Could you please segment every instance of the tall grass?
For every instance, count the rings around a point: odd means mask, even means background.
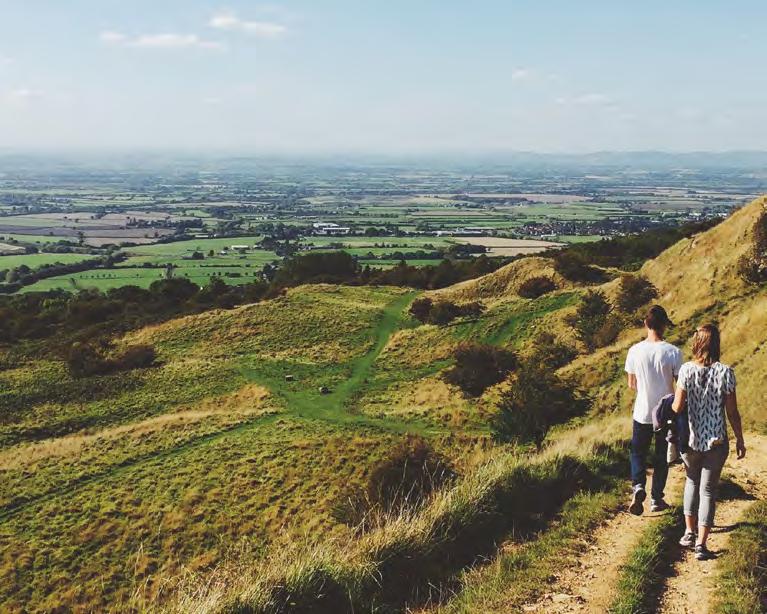
[[[179,596],[172,609],[176,611],[273,613],[287,611],[340,612],[388,610],[423,604],[442,594],[461,572],[482,558],[494,553],[500,540],[511,536],[522,539],[541,529],[577,491],[586,489],[605,490],[613,484],[611,476],[626,463],[623,445],[592,444],[566,454],[552,452],[526,458],[510,453],[500,454],[458,482],[454,488],[438,493],[423,509],[401,512],[382,527],[348,544],[329,543],[304,551],[284,552],[246,569],[223,569],[211,580],[180,583]]]

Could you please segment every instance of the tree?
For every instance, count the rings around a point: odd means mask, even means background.
[[[616,300],[616,305],[621,312],[628,314],[633,313],[659,295],[654,285],[643,277],[627,274],[621,276],[618,294]]]
[[[459,309],[454,303],[447,301],[439,301],[433,305],[429,314],[429,323],[431,323],[439,326],[443,326],[449,323],[459,316]]]
[[[539,276],[527,279],[526,281],[521,284],[517,292],[520,297],[532,299],[538,298],[557,289],[556,283],[548,277]]]
[[[588,291],[581,299],[575,315],[568,318],[568,322],[575,330],[578,336],[586,346],[591,353],[604,342],[604,338],[599,338],[598,334],[608,322],[612,307],[601,291]]]
[[[576,357],[577,353],[573,347],[563,342],[550,332],[546,331],[537,335],[532,342],[533,353],[538,361],[547,368],[554,371],[568,364]]]
[[[455,365],[443,375],[445,381],[458,387],[468,396],[473,397],[481,396],[487,388],[503,381],[517,366],[517,357],[513,352],[489,345],[472,343],[462,343],[455,350]]]
[[[497,412],[491,421],[491,430],[496,441],[517,444],[532,442],[539,451],[548,432],[553,425],[564,422],[577,415],[582,415],[588,410],[589,404],[588,400],[581,396],[571,382],[560,377],[537,356],[533,355],[527,359],[511,377],[509,388],[502,393]]]
[[[433,305],[433,301],[427,297],[419,298],[414,300],[410,307],[409,312],[415,319],[422,323],[427,323]]]

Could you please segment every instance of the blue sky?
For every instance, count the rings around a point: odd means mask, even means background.
[[[549,0],[439,0],[285,0],[269,4],[240,0],[0,0],[0,149],[155,149],[266,153],[364,152],[409,153],[450,153],[522,150],[568,152],[651,149],[676,150],[766,149],[767,145],[767,36],[767,3],[762,1],[674,0],[644,2]]]

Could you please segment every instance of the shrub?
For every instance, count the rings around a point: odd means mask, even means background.
[[[410,307],[409,312],[415,319],[422,323],[427,323],[433,304],[433,302],[429,297],[415,299]]]
[[[557,289],[556,283],[551,278],[541,276],[527,279],[526,281],[521,284],[517,292],[520,297],[532,299],[538,298]]]
[[[612,315],[612,307],[601,291],[589,291],[582,297],[575,315],[568,317],[568,324],[574,328],[578,336],[586,346],[589,352],[593,352],[597,347],[601,347],[614,340],[620,330],[621,322]]]
[[[473,397],[481,396],[486,389],[504,380],[517,366],[517,357],[513,352],[489,345],[470,343],[463,343],[456,348],[455,353],[456,364],[443,375],[445,381],[458,387],[467,395]]]
[[[361,530],[382,524],[386,518],[404,511],[412,511],[423,505],[434,492],[453,481],[456,475],[449,462],[445,457],[433,450],[425,438],[415,435],[408,435],[387,457],[374,466],[364,487],[353,489],[343,496],[341,502],[334,507],[333,514],[336,519]]]
[[[150,345],[142,345],[128,346],[121,354],[111,357],[104,354],[108,346],[103,349],[97,348],[94,344],[77,342],[72,345],[67,359],[67,363],[70,373],[73,377],[78,378],[109,374],[118,371],[125,371],[153,366],[156,359],[155,349]]]
[[[575,386],[568,380],[558,377],[554,370],[547,366],[540,355],[533,355],[523,362],[516,373],[511,377],[511,387],[503,392],[498,408],[498,412],[490,422],[494,438],[498,441],[508,443],[525,443],[532,442],[540,449],[548,431],[555,424],[564,422],[573,416],[585,413],[589,406],[588,401],[577,393]]]
[[[430,311],[428,322],[434,324],[443,326],[449,323],[459,316],[459,311],[457,306],[453,303],[446,301],[440,301],[433,305]]]
[[[542,365],[552,370],[556,370],[570,363],[577,355],[576,349],[560,340],[553,334],[548,332],[543,332],[536,336],[531,344],[536,359],[540,361]]]
[[[566,279],[573,282],[590,283],[596,283],[604,281],[605,277],[603,272],[591,266],[591,262],[586,255],[572,249],[568,249],[558,252],[554,257],[554,266],[556,271]]]
[[[616,303],[617,308],[622,312],[628,314],[632,313],[658,296],[658,292],[654,285],[643,277],[626,274],[621,277]]]
[[[78,342],[73,344],[67,358],[67,364],[71,375],[76,378],[88,377],[95,375],[107,373],[111,368],[110,362],[102,356],[100,352],[92,345]]]
[[[738,269],[740,275],[748,284],[759,284],[767,282],[767,212],[763,212],[755,225],[752,249],[739,260]]]
[[[410,309],[410,314],[422,323],[429,323],[441,326],[448,324],[458,317],[477,317],[482,314],[485,308],[481,302],[472,302],[461,305],[458,305],[449,301],[442,301],[434,302],[428,298],[421,298],[414,301]]]
[[[153,346],[146,344],[128,346],[124,352],[113,360],[115,370],[131,370],[141,368],[147,368],[153,365],[156,359],[156,352]]]

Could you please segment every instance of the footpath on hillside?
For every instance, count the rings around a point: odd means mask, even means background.
[[[551,584],[543,596],[522,606],[524,611],[552,614],[586,613],[603,614],[609,611],[615,597],[622,569],[650,525],[658,522],[671,512],[650,514],[646,503],[644,516],[636,517],[628,513],[627,506],[623,506],[601,527],[592,534],[584,537],[587,544],[585,551],[578,559],[568,562],[551,580]],[[746,459],[738,460],[731,453],[723,473],[724,482],[721,489],[716,512],[716,526],[709,539],[709,547],[714,553],[723,554],[727,551],[730,533],[754,499],[767,497],[767,439],[751,432],[747,436],[748,453]],[[665,579],[657,611],[662,614],[707,614],[711,605],[718,566],[718,559],[702,562],[696,560],[691,551],[673,544],[673,552],[668,553],[672,564],[671,573]],[[680,504],[685,480],[684,466],[675,466],[670,469],[666,498],[673,504]]]

